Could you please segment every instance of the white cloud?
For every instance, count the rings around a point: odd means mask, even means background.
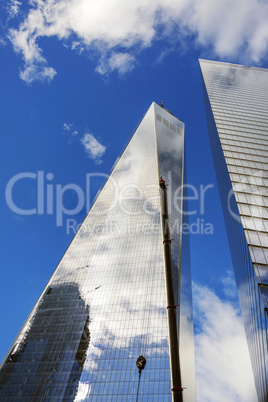
[[[48,81],[48,82],[52,80],[56,73],[56,72],[57,71],[50,67],[32,64],[26,66],[24,70],[20,72],[20,78],[26,82],[27,84],[31,84],[32,82],[37,80],[42,81]]]
[[[63,125],[63,130],[70,132],[72,128],[72,123],[68,123],[64,122]]]
[[[70,144],[72,144],[74,139],[74,141],[79,140],[82,144],[86,153],[90,158],[94,160],[96,164],[101,164],[102,162],[101,158],[104,154],[106,150],[106,147],[99,142],[94,136],[92,133],[85,133],[82,138],[78,138],[80,137],[79,131],[78,130],[74,128],[74,124],[70,123],[64,122],[62,127],[65,132],[72,137],[69,137],[68,142]]]
[[[13,18],[19,14],[20,8],[20,6],[23,4],[19,1],[15,0],[11,0],[9,4],[8,5],[8,13],[10,18]]]
[[[78,134],[78,130],[74,129],[73,124],[74,123],[68,123],[64,122],[63,125],[63,130],[68,132],[69,133],[73,136],[77,136]]]
[[[219,282],[221,283],[222,289],[223,292],[226,297],[229,298],[233,299],[237,297],[237,288],[233,272],[229,270],[227,270],[226,275],[222,277],[219,278]]]
[[[75,398],[75,402],[80,402],[85,401],[86,398],[90,392],[91,386],[91,385],[85,382],[79,381],[79,384],[76,397]]]
[[[73,41],[71,45],[71,50],[74,50],[78,51],[79,55],[84,51],[84,46],[82,45],[83,44],[77,41]]]
[[[241,402],[255,402],[257,399],[249,355],[247,347],[243,322],[238,310],[229,302],[221,300],[213,291],[205,287],[194,284],[193,289],[195,319],[197,320],[198,330],[195,340],[196,366],[196,375],[198,402]]]
[[[91,133],[86,133],[82,139],[81,140],[82,143],[84,147],[85,151],[91,159],[92,159],[98,164],[102,163],[101,158],[104,154],[106,150],[106,147],[101,144]]]
[[[96,71],[102,75],[104,75],[114,70],[118,70],[119,74],[124,74],[133,70],[134,66],[135,59],[134,56],[130,55],[127,53],[112,53],[112,55],[108,58],[104,58],[100,60],[100,63],[98,67],[97,65]]]
[[[123,74],[133,68],[136,55],[143,49],[151,45],[153,41],[164,38],[171,39],[173,48],[179,50],[185,45],[190,46],[193,42],[189,43],[190,38],[205,47],[209,47],[220,57],[236,57],[240,54],[242,59],[258,63],[266,54],[268,47],[268,6],[267,2],[256,0],[162,0],[137,0],[133,2],[121,0],[61,0],[32,0],[28,14],[17,29],[12,28],[9,32],[9,36],[16,52],[21,53],[28,69],[27,65],[34,65],[36,69],[40,69],[44,73],[31,75],[31,80],[42,78],[49,70],[51,79],[55,74],[54,69],[46,70],[46,61],[38,44],[39,38],[56,36],[59,40],[64,40],[64,44],[71,38],[70,48],[81,52],[87,50],[99,55],[99,61],[96,69],[101,75],[116,70]],[[27,81],[28,73],[22,73],[21,77]],[[13,1],[15,13],[19,3]]]

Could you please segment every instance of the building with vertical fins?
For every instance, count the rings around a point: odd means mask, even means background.
[[[200,60],[208,128],[211,147],[232,258],[251,359],[257,392],[259,401],[264,402],[268,400],[268,366],[267,339],[268,285],[268,109],[268,70],[265,69],[204,60]]]
[[[0,372],[0,401],[7,401],[149,401],[177,401],[192,402],[196,401],[193,338],[193,330],[189,241],[188,237],[181,232],[182,224],[187,222],[187,206],[183,194],[183,184],[186,179],[184,151],[184,124],[165,109],[153,103],[142,120],[115,166],[84,221],[3,362]]]

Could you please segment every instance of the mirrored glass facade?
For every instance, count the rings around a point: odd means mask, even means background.
[[[173,282],[176,305],[179,356],[184,402],[196,401],[194,362],[191,283],[188,237],[181,236],[182,214],[182,187],[184,174],[184,124],[166,110],[153,103],[144,117],[93,205],[91,209],[9,352],[1,367],[0,376],[0,401],[136,401],[138,395],[138,401],[172,401],[170,362],[163,241],[159,180],[161,175],[168,183],[167,192],[170,230],[173,240],[171,246]],[[140,376],[135,361],[141,355],[146,358],[146,365]]]
[[[204,95],[210,141],[229,241],[238,288],[240,303],[245,326],[259,401],[268,401],[268,370],[267,331],[268,291],[268,70],[264,69],[203,60],[199,60],[202,73]]]

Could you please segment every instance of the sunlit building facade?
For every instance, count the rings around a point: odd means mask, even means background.
[[[196,400],[195,383],[191,283],[188,235],[181,235],[182,224],[187,222],[187,216],[181,212],[186,206],[182,196],[182,186],[185,179],[184,158],[184,124],[165,109],[153,103],[142,120],[115,166],[79,230],[14,343],[1,367],[0,376],[0,401],[7,401],[141,401],[177,401],[192,402]],[[170,328],[168,318],[171,311],[175,313],[176,331],[174,336],[177,340],[178,352],[175,358],[179,364],[180,384],[172,383],[171,364],[173,354],[169,336]],[[166,271],[170,253],[173,305],[168,305],[167,282]],[[163,225],[163,201],[161,194],[165,196],[168,217],[169,239]],[[137,359],[140,355],[146,358],[145,368],[139,371],[137,367]],[[160,177],[166,182],[167,188],[159,187]]]
[[[240,302],[249,348],[259,402],[264,402],[268,400],[268,364],[267,341],[268,283],[268,70],[264,69],[211,61],[200,60],[202,75],[205,104],[210,142],[229,242],[234,267]]]

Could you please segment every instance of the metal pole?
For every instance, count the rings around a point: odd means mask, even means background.
[[[183,402],[182,390],[181,377],[179,355],[179,351],[176,320],[176,308],[175,304],[173,280],[171,250],[171,243],[169,227],[168,216],[167,189],[165,182],[161,177],[159,184],[160,186],[161,210],[162,221],[163,239],[164,257],[167,303],[167,312],[169,336],[170,362],[171,370],[171,377],[172,399],[175,402]]]

